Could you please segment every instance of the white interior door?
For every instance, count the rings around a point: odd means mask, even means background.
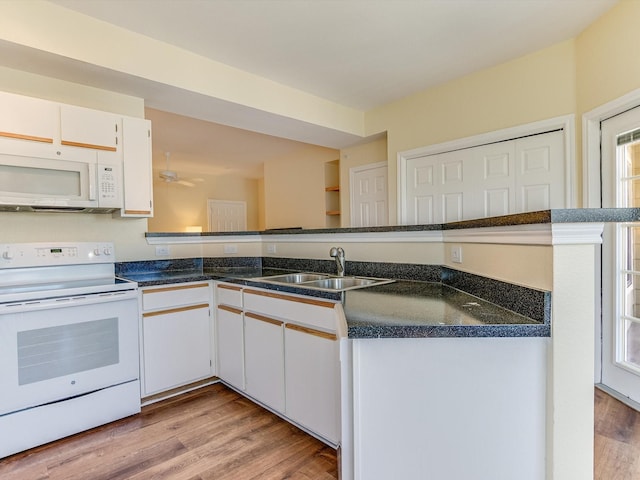
[[[246,231],[246,202],[240,201],[214,200],[209,199],[208,204],[209,232],[216,232]]]
[[[632,224],[607,224],[603,238],[602,277],[603,302],[602,315],[602,373],[601,380],[603,384],[635,402],[640,404],[640,225]],[[602,207],[640,207],[640,106],[601,122],[602,188]]]
[[[388,199],[387,184],[388,168],[386,162],[380,162],[350,169],[351,215],[351,226],[356,227],[382,226],[388,224]]]
[[[440,153],[410,158],[399,168],[402,176],[400,191],[401,216],[405,224],[421,224],[448,222],[531,211],[566,207],[564,131],[560,129],[543,133]]]

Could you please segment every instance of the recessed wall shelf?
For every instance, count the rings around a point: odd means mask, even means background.
[[[341,225],[341,221],[340,217],[341,213],[340,198],[340,183],[339,160],[333,160],[324,164],[325,207],[325,213],[326,215],[325,226],[329,228],[339,228]]]

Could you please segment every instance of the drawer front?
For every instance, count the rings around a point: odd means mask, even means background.
[[[210,295],[209,283],[197,283],[195,284],[175,284],[157,288],[146,288],[142,290],[142,307],[144,311],[160,309],[199,303],[209,303]]]
[[[222,283],[216,285],[216,303],[220,305],[226,305],[233,306],[238,308],[242,308],[242,287],[232,284],[226,284]]]
[[[293,297],[275,293],[249,289],[245,289],[243,294],[244,310],[263,314],[283,320],[318,328],[327,331],[336,331],[336,324],[335,303],[321,299]]]

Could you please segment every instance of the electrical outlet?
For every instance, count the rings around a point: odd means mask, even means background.
[[[234,254],[238,253],[238,246],[235,244],[224,244],[223,248],[223,252],[226,254]]]
[[[155,252],[156,256],[169,256],[170,254],[170,247],[167,245],[161,245],[155,247]]]
[[[267,253],[272,254],[276,253],[276,245],[274,244],[268,244],[267,247]]]
[[[451,262],[454,263],[462,263],[462,247],[458,245],[456,245],[451,247]]]

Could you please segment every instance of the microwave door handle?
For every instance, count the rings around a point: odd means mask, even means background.
[[[88,199],[94,201],[92,200],[96,200],[96,184],[97,186],[96,177],[96,170],[97,166],[90,164],[88,166],[89,179],[88,192]]]

